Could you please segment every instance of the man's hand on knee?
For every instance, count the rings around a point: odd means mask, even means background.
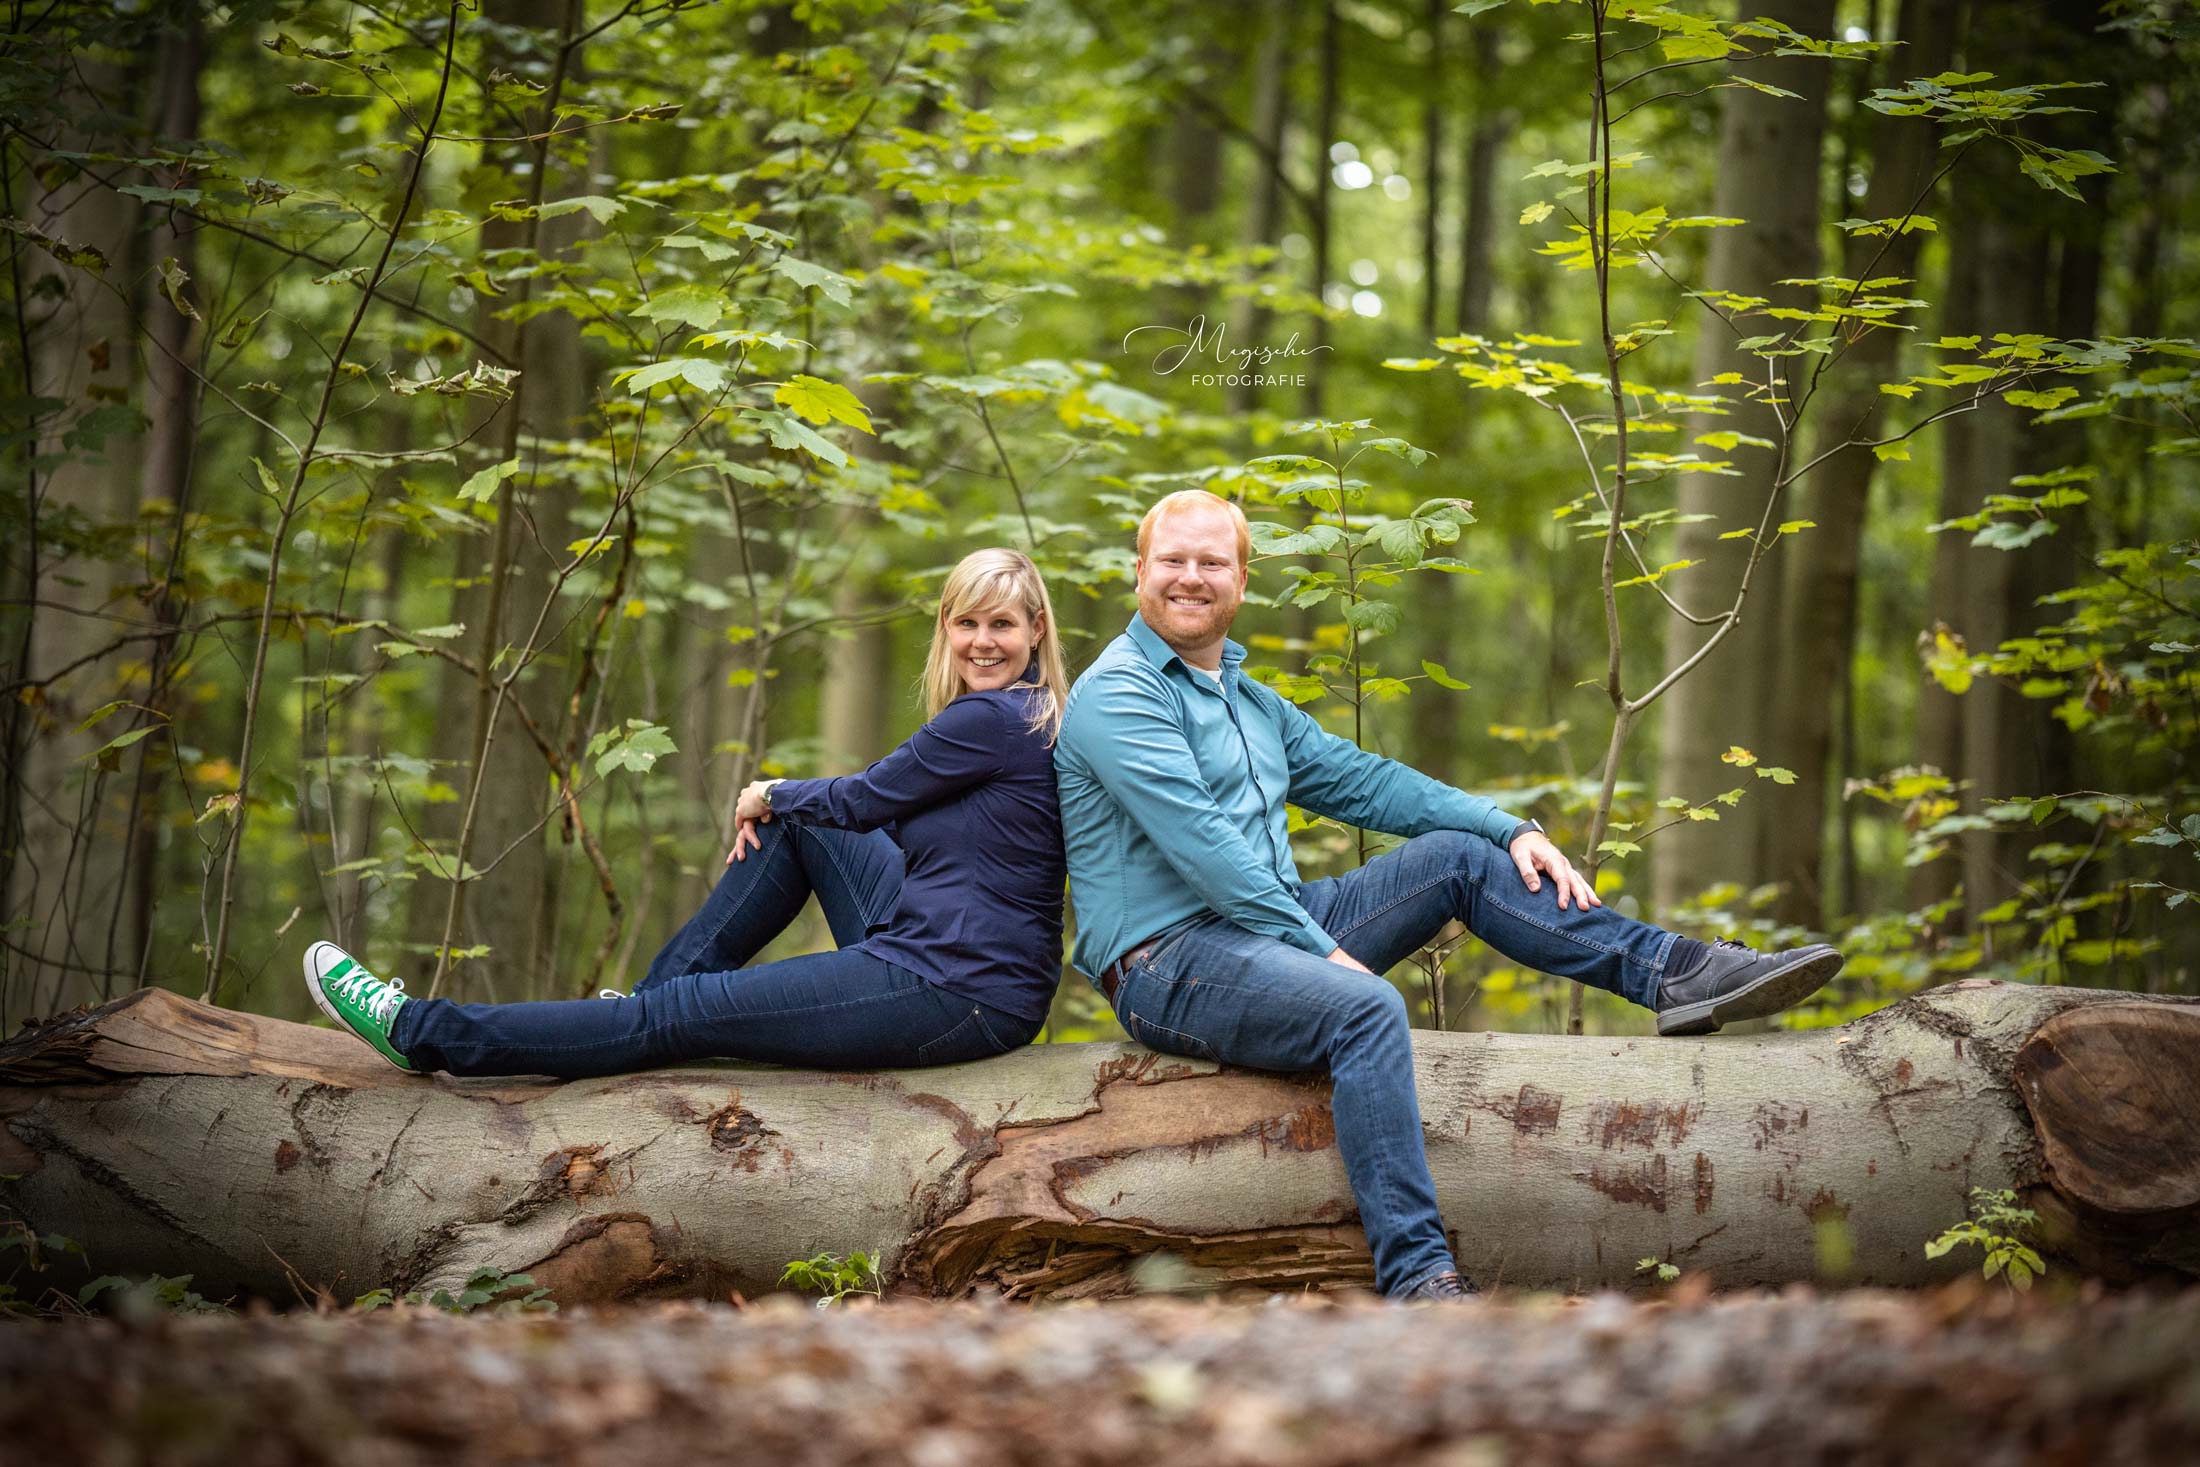
[[[1573,868],[1558,847],[1545,835],[1536,830],[1521,835],[1510,844],[1509,853],[1529,892],[1540,892],[1542,880],[1540,873],[1547,873],[1554,885],[1559,908],[1577,906],[1583,909],[1603,905],[1591,883]]]

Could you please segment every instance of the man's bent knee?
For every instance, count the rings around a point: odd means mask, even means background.
[[[1459,870],[1470,870],[1493,854],[1501,854],[1492,843],[1477,834],[1449,829],[1429,832],[1411,839],[1405,848],[1417,858],[1439,868]]]
[[[1509,872],[1515,869],[1509,853],[1481,835],[1462,831],[1448,830],[1431,833],[1416,839],[1432,843],[1432,852],[1445,868],[1458,873],[1470,880],[1480,880],[1495,872]]]
[[[1384,978],[1372,975],[1354,975],[1345,995],[1346,1030],[1363,1034],[1380,1034],[1405,1033],[1410,1027],[1406,1003],[1402,993]]]

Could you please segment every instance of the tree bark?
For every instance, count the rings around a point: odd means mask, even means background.
[[[130,835],[90,754],[129,725],[119,718],[86,732],[78,726],[91,712],[115,699],[141,700],[134,667],[142,649],[133,643],[92,658],[116,636],[107,615],[139,616],[135,603],[115,604],[131,581],[131,566],[89,547],[74,551],[35,541],[17,576],[29,625],[23,676],[54,679],[22,694],[24,727],[7,753],[21,831],[0,832],[11,867],[2,922],[22,929],[0,953],[0,1020],[54,1010],[111,993],[105,940]],[[54,467],[33,489],[32,517],[42,521],[74,513],[93,526],[130,523],[139,510],[144,439],[136,431],[109,431],[99,450],[68,449],[64,437],[103,405],[133,404],[138,394],[136,327],[129,294],[141,204],[58,159],[43,159],[27,173],[36,186],[26,217],[50,237],[100,251],[108,264],[98,276],[21,243],[29,349],[23,395],[66,405],[40,418],[36,456]],[[114,120],[140,57],[99,58],[85,52],[75,59],[87,111]],[[72,131],[55,140],[65,150],[129,152],[128,136]],[[56,673],[89,657],[64,679]],[[27,553],[11,544],[11,563]]]
[[[0,1045],[0,1197],[38,1231],[79,1239],[101,1272],[193,1273],[200,1289],[287,1295],[290,1277],[340,1296],[454,1283],[481,1267],[530,1272],[562,1302],[766,1290],[789,1259],[864,1249],[903,1290],[949,1297],[987,1286],[1021,1297],[1095,1297],[1132,1291],[1143,1255],[1174,1253],[1190,1286],[1291,1288],[1366,1284],[1371,1270],[1335,1142],[1326,1081],[1222,1068],[1118,1044],[1037,1046],[977,1065],[891,1074],[828,1074],[727,1065],[568,1083],[403,1076],[346,1035],[199,1006],[160,990],[146,990]],[[1921,1245],[1964,1215],[1969,1187],[2019,1188],[2041,1215],[2051,1268],[2118,1276],[2200,1272],[2200,1168],[2192,1160],[2200,1003],[1974,981],[1950,985],[1836,1029],[1692,1040],[1418,1033],[1415,1064],[1429,1159],[1462,1265],[1486,1282],[1559,1289],[1626,1283],[1653,1256],[1732,1288],[1813,1278],[1827,1233],[1848,1241],[1850,1283],[1915,1284],[1956,1277],[1976,1260],[1927,1260]]]
[[[1703,285],[1771,298],[1775,305],[1816,305],[1815,292],[1771,283],[1818,274],[1819,184],[1827,79],[1817,63],[1791,58],[1740,63],[1736,73],[1804,95],[1802,101],[1737,89],[1724,98],[1713,213],[1749,222],[1713,232]],[[1731,785],[1734,770],[1719,761],[1730,744],[1752,749],[1769,763],[1784,763],[1786,751],[1762,746],[1774,690],[1779,560],[1775,550],[1758,565],[1740,623],[1720,647],[1662,699],[1657,794],[1703,802]],[[1679,512],[1716,517],[1678,528],[1672,558],[1701,562],[1668,582],[1676,599],[1698,616],[1718,615],[1732,604],[1750,546],[1746,540],[1720,542],[1720,533],[1756,524],[1782,458],[1744,445],[1726,454],[1738,476],[1680,475],[1673,496]],[[1666,908],[1718,882],[1761,882],[1764,834],[1783,798],[1760,786],[1715,822],[1684,822],[1658,837],[1653,875],[1655,903]],[[1776,329],[1780,323],[1745,316],[1737,331],[1715,320],[1702,326],[1691,380],[1702,382],[1732,370],[1761,385],[1766,363],[1735,346],[1739,337]],[[1690,418],[1687,435],[1734,430],[1780,443],[1784,436],[1771,409],[1734,388],[1728,414]],[[1784,0],[1762,12],[1812,36],[1828,35],[1835,10],[1830,0]],[[1678,666],[1702,645],[1708,629],[1671,615],[1666,618],[1665,667]],[[1780,362],[1790,402],[1806,357]]]

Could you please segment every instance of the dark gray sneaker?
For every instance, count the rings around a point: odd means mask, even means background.
[[[1480,1290],[1472,1281],[1455,1271],[1444,1271],[1429,1277],[1399,1297],[1395,1302],[1412,1303],[1459,1301],[1479,1295]]]
[[[1661,1036],[1708,1034],[1731,1022],[1768,1016],[1789,1008],[1815,992],[1838,973],[1845,959],[1836,949],[1823,944],[1763,955],[1742,944],[1721,938],[1690,973],[1665,979],[1657,996],[1658,1031]]]

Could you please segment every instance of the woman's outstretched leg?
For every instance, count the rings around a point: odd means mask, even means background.
[[[858,951],[817,954],[745,970],[742,966],[783,930],[811,894],[817,895],[837,943],[846,949],[892,919],[904,872],[902,853],[884,833],[856,834],[778,824],[761,828],[762,843],[728,868],[704,906],[659,953],[643,983],[625,999],[479,1004],[406,997],[400,985],[385,984],[331,943],[314,943],[305,957],[306,979],[317,1005],[401,1068],[472,1075],[547,1074],[567,1078],[612,1074],[712,1057],[742,1058],[829,1067],[868,1067],[948,1062],[990,1054],[1033,1037],[1020,1020],[941,991],[917,976]]]
[[[402,1069],[470,1076],[536,1074],[573,1079],[619,1074],[719,1057],[828,1069],[896,1068],[964,1062],[1028,1044],[1039,1026],[942,988],[860,949],[805,955],[738,971],[692,974],[684,981],[662,983],[616,1002],[589,1000],[488,1004],[409,999],[364,971],[332,945],[317,942],[307,956],[309,982],[323,1008]]]
[[[791,923],[808,897],[816,894],[838,946],[849,947],[892,916],[904,872],[902,852],[884,832],[852,833],[795,826],[775,820],[757,827],[759,845],[728,865],[702,906],[659,951],[635,991],[639,994],[678,977],[701,972],[724,972],[742,968]]]

